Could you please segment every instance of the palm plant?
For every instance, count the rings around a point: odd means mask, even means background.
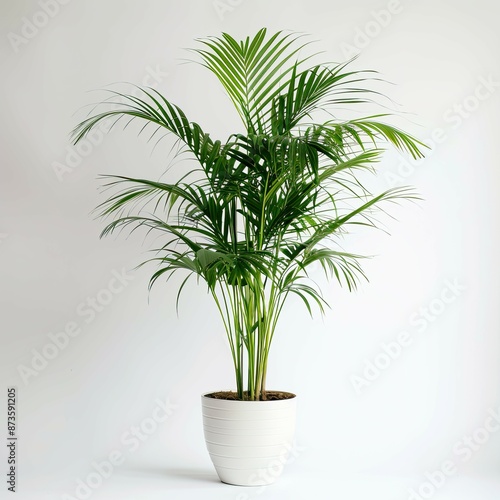
[[[75,145],[102,120],[138,119],[153,127],[152,137],[161,132],[174,135],[183,145],[182,151],[196,160],[196,166],[174,183],[114,175],[105,185],[120,188],[98,207],[99,215],[112,218],[101,234],[107,235],[124,228],[131,230],[146,228],[164,237],[153,260],[160,264],[150,279],[150,287],[160,278],[169,278],[179,270],[187,274],[177,294],[177,300],[188,278],[195,276],[204,280],[220,312],[232,355],[238,399],[265,400],[269,353],[280,314],[289,295],[298,294],[309,311],[316,304],[322,312],[326,304],[319,289],[308,278],[308,270],[312,264],[320,264],[327,275],[353,291],[364,274],[360,266],[360,256],[342,251],[337,239],[352,223],[376,227],[372,212],[384,202],[417,198],[410,188],[395,188],[373,196],[360,182],[357,172],[373,168],[388,144],[417,158],[422,156],[420,142],[400,129],[380,121],[386,113],[342,121],[331,114],[326,121],[314,122],[313,116],[349,105],[372,102],[374,93],[361,85],[371,78],[370,73],[348,70],[348,63],[312,65],[310,57],[300,58],[299,53],[304,47],[299,35],[280,32],[270,35],[263,28],[254,37],[238,41],[228,34],[199,41],[196,51],[204,66],[218,78],[242,120],[246,132],[233,134],[223,143],[204,132],[200,125],[190,121],[181,109],[152,88],[141,88],[140,95],[112,92],[116,99],[102,102],[109,107],[84,120],[73,131]]]

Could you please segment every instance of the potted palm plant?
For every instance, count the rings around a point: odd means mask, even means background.
[[[254,485],[271,483],[280,473],[294,430],[296,396],[288,392],[268,390],[266,377],[271,346],[284,305],[292,293],[300,297],[310,313],[315,305],[323,312],[326,303],[319,289],[308,280],[309,266],[320,265],[327,275],[353,291],[364,274],[360,266],[360,256],[342,251],[337,238],[353,224],[376,225],[372,212],[386,202],[417,198],[410,188],[395,188],[373,196],[360,182],[359,171],[373,169],[388,144],[418,159],[423,144],[405,132],[384,122],[385,113],[342,120],[334,115],[337,109],[371,102],[378,94],[366,88],[370,72],[353,71],[344,64],[312,64],[309,57],[300,56],[305,46],[298,35],[280,32],[271,35],[263,28],[253,37],[238,41],[228,34],[201,40],[196,51],[204,66],[219,80],[243,122],[243,132],[231,135],[225,142],[215,140],[177,106],[153,88],[142,88],[139,93],[113,92],[115,99],[103,101],[105,108],[82,121],[72,133],[76,144],[103,120],[137,119],[152,128],[152,135],[163,133],[174,135],[195,162],[195,167],[184,172],[176,182],[115,176],[105,184],[117,189],[98,207],[99,215],[110,218],[101,235],[108,235],[118,230],[143,228],[155,232],[163,239],[152,260],[158,264],[151,278],[150,287],[160,279],[167,279],[178,271],[186,274],[176,299],[191,276],[204,281],[220,314],[230,348],[235,378],[233,391],[207,393],[202,396],[204,429],[208,449],[221,481],[233,484]]]

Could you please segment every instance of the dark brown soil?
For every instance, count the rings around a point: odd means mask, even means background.
[[[292,393],[280,391],[266,391],[265,395],[265,399],[261,400],[272,401],[290,399],[296,397],[296,395]],[[230,391],[220,391],[212,393],[205,395],[208,397],[216,399],[235,400],[240,400],[236,392]],[[248,400],[248,393],[244,393],[244,400]]]

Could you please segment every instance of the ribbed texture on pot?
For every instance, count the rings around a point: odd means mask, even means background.
[[[271,484],[281,473],[291,451],[295,428],[296,412],[296,398],[273,401],[236,401],[210,398],[203,394],[202,403],[204,433],[208,451],[221,481],[234,485],[255,486]]]

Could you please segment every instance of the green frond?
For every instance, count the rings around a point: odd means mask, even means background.
[[[189,154],[195,165],[182,170],[172,183],[151,179],[143,172],[139,177],[105,176],[107,197],[95,210],[106,222],[101,237],[124,231],[142,231],[155,237],[154,257],[142,263],[157,265],[150,279],[149,288],[182,272],[183,277],[175,301],[177,310],[180,296],[192,276],[205,283],[220,313],[231,351],[238,394],[243,398],[246,379],[248,397],[255,400],[265,398],[265,377],[270,347],[283,306],[290,294],[298,295],[312,316],[314,307],[323,313],[327,304],[319,287],[311,279],[312,265],[319,265],[327,277],[354,291],[366,277],[361,266],[362,256],[343,251],[338,244],[339,237],[347,234],[352,225],[373,228],[380,227],[376,214],[385,212],[388,203],[420,199],[411,188],[395,188],[373,195],[367,187],[363,175],[376,172],[376,166],[387,148],[394,148],[414,158],[421,158],[426,147],[420,140],[390,124],[389,113],[340,120],[336,111],[366,103],[374,105],[381,94],[371,88],[374,72],[352,70],[350,61],[338,64],[310,64],[311,55],[303,55],[309,44],[299,34],[280,32],[272,34],[261,28],[253,37],[237,40],[227,33],[198,41],[196,52],[202,64],[216,76],[245,125],[245,132],[230,135],[225,141],[214,139],[198,124],[189,120],[185,112],[156,89],[142,87],[138,93],[112,92],[97,110],[74,128],[72,136],[75,145],[104,120],[126,127],[140,121],[139,135],[146,129],[150,140],[172,134],[179,148],[176,154]],[[325,112],[332,118],[325,122]]]

